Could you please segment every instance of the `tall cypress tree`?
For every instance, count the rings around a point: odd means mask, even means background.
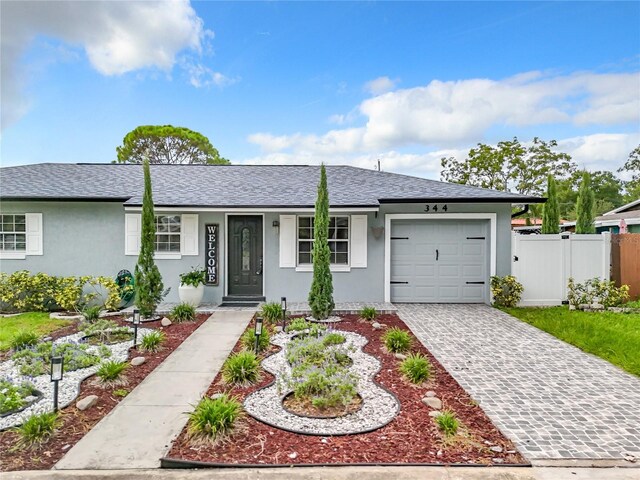
[[[556,191],[556,183],[553,175],[548,175],[547,184],[547,201],[544,205],[543,210],[543,215],[541,231],[542,234],[556,234],[560,233],[560,228],[559,224],[560,222],[558,201]]]
[[[315,319],[325,319],[330,315],[334,308],[332,276],[330,269],[330,258],[331,254],[328,242],[329,212],[329,203],[327,182],[325,166],[321,164],[320,179],[315,207],[314,223],[313,266],[313,279],[308,299],[312,314]]]
[[[591,187],[591,183],[590,174],[585,171],[582,176],[582,180],[579,187],[576,208],[577,217],[575,234],[591,234],[596,232],[595,228],[593,212],[594,204],[594,193]]]
[[[144,178],[144,193],[141,220],[141,237],[139,257],[135,269],[135,286],[136,290],[135,303],[143,317],[151,317],[154,313],[157,306],[163,298],[163,284],[161,275],[154,261],[154,247],[156,231],[149,160],[145,159],[143,164]]]

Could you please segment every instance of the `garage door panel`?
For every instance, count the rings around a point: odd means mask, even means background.
[[[391,300],[397,302],[484,302],[488,296],[488,267],[487,263],[488,241],[488,220],[403,220],[391,223],[391,238],[408,237],[407,239],[391,240],[391,282],[408,282],[408,284],[391,284]],[[486,282],[483,284],[470,284],[466,282]]]

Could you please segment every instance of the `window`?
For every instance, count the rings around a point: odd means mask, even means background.
[[[155,220],[156,231],[155,250],[158,253],[180,253],[181,249],[181,215],[156,215]]]
[[[0,251],[7,252],[26,252],[26,214],[2,214],[0,217],[1,222],[0,227]]]
[[[336,265],[349,265],[349,216],[331,216],[329,220],[328,237],[328,242],[331,253],[331,264]],[[300,216],[298,219],[298,265],[312,264],[312,256],[314,233],[314,217]]]

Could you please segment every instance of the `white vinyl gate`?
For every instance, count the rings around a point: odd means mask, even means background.
[[[596,277],[606,280],[610,279],[611,237],[609,233],[583,235],[569,234],[545,235],[524,235],[512,233],[512,273],[524,287],[524,290],[520,305],[524,306],[547,305],[559,305],[567,299],[567,280],[572,277],[577,283]]]

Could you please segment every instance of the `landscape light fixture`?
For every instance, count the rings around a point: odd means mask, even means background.
[[[255,337],[255,352],[258,356],[259,338],[262,332],[263,323],[263,319],[261,316],[257,316],[255,322],[255,331],[254,329]]]
[[[58,412],[58,383],[62,380],[63,376],[63,356],[56,356],[52,355],[51,360],[51,365],[50,378],[54,385],[53,400],[53,404],[54,412]]]
[[[140,312],[138,309],[134,309],[133,312],[133,321],[132,321],[134,328],[134,334],[133,347],[135,348],[137,344],[137,337],[138,327],[141,321]]]
[[[281,297],[281,308],[282,314],[283,328],[283,332],[285,331],[286,327],[286,318],[287,302],[286,297]]]

